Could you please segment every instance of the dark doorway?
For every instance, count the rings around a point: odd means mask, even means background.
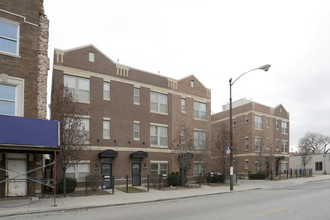
[[[141,186],[141,163],[132,163],[132,185],[135,186]]]
[[[112,173],[112,164],[110,163],[102,163],[101,167],[102,183],[102,189],[110,189],[112,186],[111,182],[113,181],[111,181]]]

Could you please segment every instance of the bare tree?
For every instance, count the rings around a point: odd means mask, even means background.
[[[175,157],[177,157],[179,165],[180,170],[181,182],[181,186],[185,186],[185,181],[187,177],[187,171],[190,159],[193,157],[194,147],[194,142],[193,135],[185,129],[180,129],[180,130],[176,132],[174,137],[173,140],[173,148]]]
[[[322,151],[324,155],[330,151],[330,136],[326,136],[319,133],[307,132],[304,137],[300,139],[299,144],[299,149],[304,149],[310,151],[310,153],[317,150]]]
[[[83,111],[74,100],[74,98],[69,88],[62,86],[57,90],[52,92],[51,115],[51,120],[58,120],[60,123],[60,147],[61,151],[57,159],[61,167],[64,180],[64,193],[65,195],[66,183],[65,175],[67,168],[81,158],[82,146],[88,141],[89,135],[85,132],[85,128],[80,116],[83,115]]]
[[[212,150],[212,155],[217,155],[213,157],[216,159],[216,162],[218,168],[219,166],[219,170],[224,174],[222,175],[229,175],[229,158],[230,156],[226,151],[227,146],[229,146],[229,132],[227,127],[229,127],[222,124],[220,129],[217,131],[216,138],[214,141],[213,139],[214,147]]]

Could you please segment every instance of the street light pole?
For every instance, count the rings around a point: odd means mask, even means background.
[[[229,121],[230,127],[230,189],[232,192],[233,188],[233,176],[234,172],[233,165],[233,139],[232,116],[232,85],[241,77],[249,72],[256,70],[261,70],[268,71],[271,66],[272,65],[267,64],[258,68],[252,69],[242,74],[238,77],[232,82],[232,78],[229,79],[230,97],[229,102],[230,100],[230,123]]]

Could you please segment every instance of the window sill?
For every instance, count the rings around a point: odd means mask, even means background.
[[[4,55],[16,58],[21,58],[21,56],[19,55],[9,53],[2,51],[0,51],[0,54],[3,55]]]
[[[134,105],[140,105],[140,103],[134,102]]]
[[[168,146],[152,145],[150,145],[150,147],[155,148],[159,148],[168,149]]]
[[[158,114],[162,115],[166,115],[167,117],[168,113],[164,113],[160,112],[150,111],[150,113]]]
[[[209,120],[205,119],[194,118],[194,120],[203,121],[207,122]]]
[[[140,141],[140,138],[135,138],[132,140],[136,141]]]
[[[76,100],[75,102],[83,104],[90,104],[90,101],[86,101]]]
[[[108,137],[103,137],[104,140],[110,140],[112,138]]]
[[[105,99],[105,98],[102,100],[107,101],[111,101],[111,99]]]

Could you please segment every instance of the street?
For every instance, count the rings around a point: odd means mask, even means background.
[[[18,216],[7,217],[6,219],[44,219],[53,220],[76,219],[82,220],[93,219],[114,219],[118,220],[123,219],[127,220],[130,219],[155,219],[159,220],[164,219],[243,219],[319,219],[330,219],[328,206],[330,202],[330,180],[324,181],[310,182],[292,187],[288,187],[266,190],[253,190],[215,195],[173,200],[158,202],[145,203],[132,205],[114,206],[105,208],[85,209],[66,212],[56,212],[40,214],[30,214]]]

